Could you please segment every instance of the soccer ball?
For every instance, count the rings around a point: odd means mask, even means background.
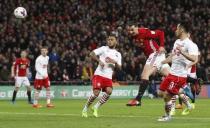
[[[25,8],[21,7],[17,7],[14,11],[14,14],[16,18],[25,18],[27,16],[27,12]]]

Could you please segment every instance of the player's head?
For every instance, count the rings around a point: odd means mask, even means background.
[[[48,52],[48,48],[44,46],[45,47],[41,47],[41,55],[43,56],[47,56]]]
[[[177,37],[181,37],[184,33],[186,36],[189,36],[190,30],[190,23],[186,22],[180,22],[177,26],[176,32],[175,33]]]
[[[117,39],[117,35],[113,33],[112,33],[107,37],[106,41],[107,39],[107,45],[111,48],[115,48],[118,42]]]
[[[136,36],[138,33],[138,27],[134,25],[130,25],[132,26],[127,26],[127,28],[126,28],[128,32],[128,34],[132,36]]]
[[[27,52],[24,50],[20,52],[22,53],[20,54],[21,58],[26,58],[27,56]]]

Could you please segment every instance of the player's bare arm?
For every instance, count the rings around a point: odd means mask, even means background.
[[[121,65],[120,65],[114,60],[110,58],[109,59],[109,63],[110,63],[114,64],[117,69],[120,70],[121,70]]]
[[[170,54],[165,60],[160,63],[164,64],[171,63],[172,61],[173,54]]]
[[[98,62],[101,67],[104,67],[104,64],[93,51],[90,53],[90,57],[94,60]]]
[[[186,66],[188,67],[186,68],[189,68],[198,63],[198,59],[197,57],[196,61],[192,62]]]
[[[179,50],[182,55],[187,59],[195,63],[197,60],[198,62],[198,55],[191,55],[188,53],[182,50],[182,48],[178,46],[176,49]]]
[[[14,74],[14,65],[12,65],[11,70],[11,76],[13,79],[15,75]]]

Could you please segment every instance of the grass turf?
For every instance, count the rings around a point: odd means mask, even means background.
[[[26,101],[21,100],[17,100],[16,104],[12,104],[8,101],[0,101],[0,128],[182,128],[180,127],[189,128],[210,128],[210,99],[198,99],[196,105],[196,109],[192,111],[190,115],[186,116],[181,116],[181,110],[177,110],[176,115],[170,122],[158,122],[156,119],[164,113],[163,105],[163,101],[159,99],[152,99],[154,100],[146,99],[143,100],[144,103],[142,107],[126,107],[125,105],[128,100],[121,100],[111,99],[109,102],[100,108],[99,113],[102,116],[98,118],[93,117],[90,110],[88,118],[81,118],[81,111],[86,100],[54,100],[55,108],[48,108],[44,107],[39,109],[35,109],[30,106]],[[41,101],[41,105],[45,105],[45,101]]]

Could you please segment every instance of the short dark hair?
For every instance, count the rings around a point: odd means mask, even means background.
[[[180,27],[183,28],[186,33],[190,33],[191,31],[191,23],[187,21],[181,21],[179,24]]]
[[[111,36],[116,37],[114,38],[118,39],[118,33],[116,31],[112,31],[108,33],[108,37]]]
[[[48,49],[48,47],[47,46],[43,46],[39,49]]]

